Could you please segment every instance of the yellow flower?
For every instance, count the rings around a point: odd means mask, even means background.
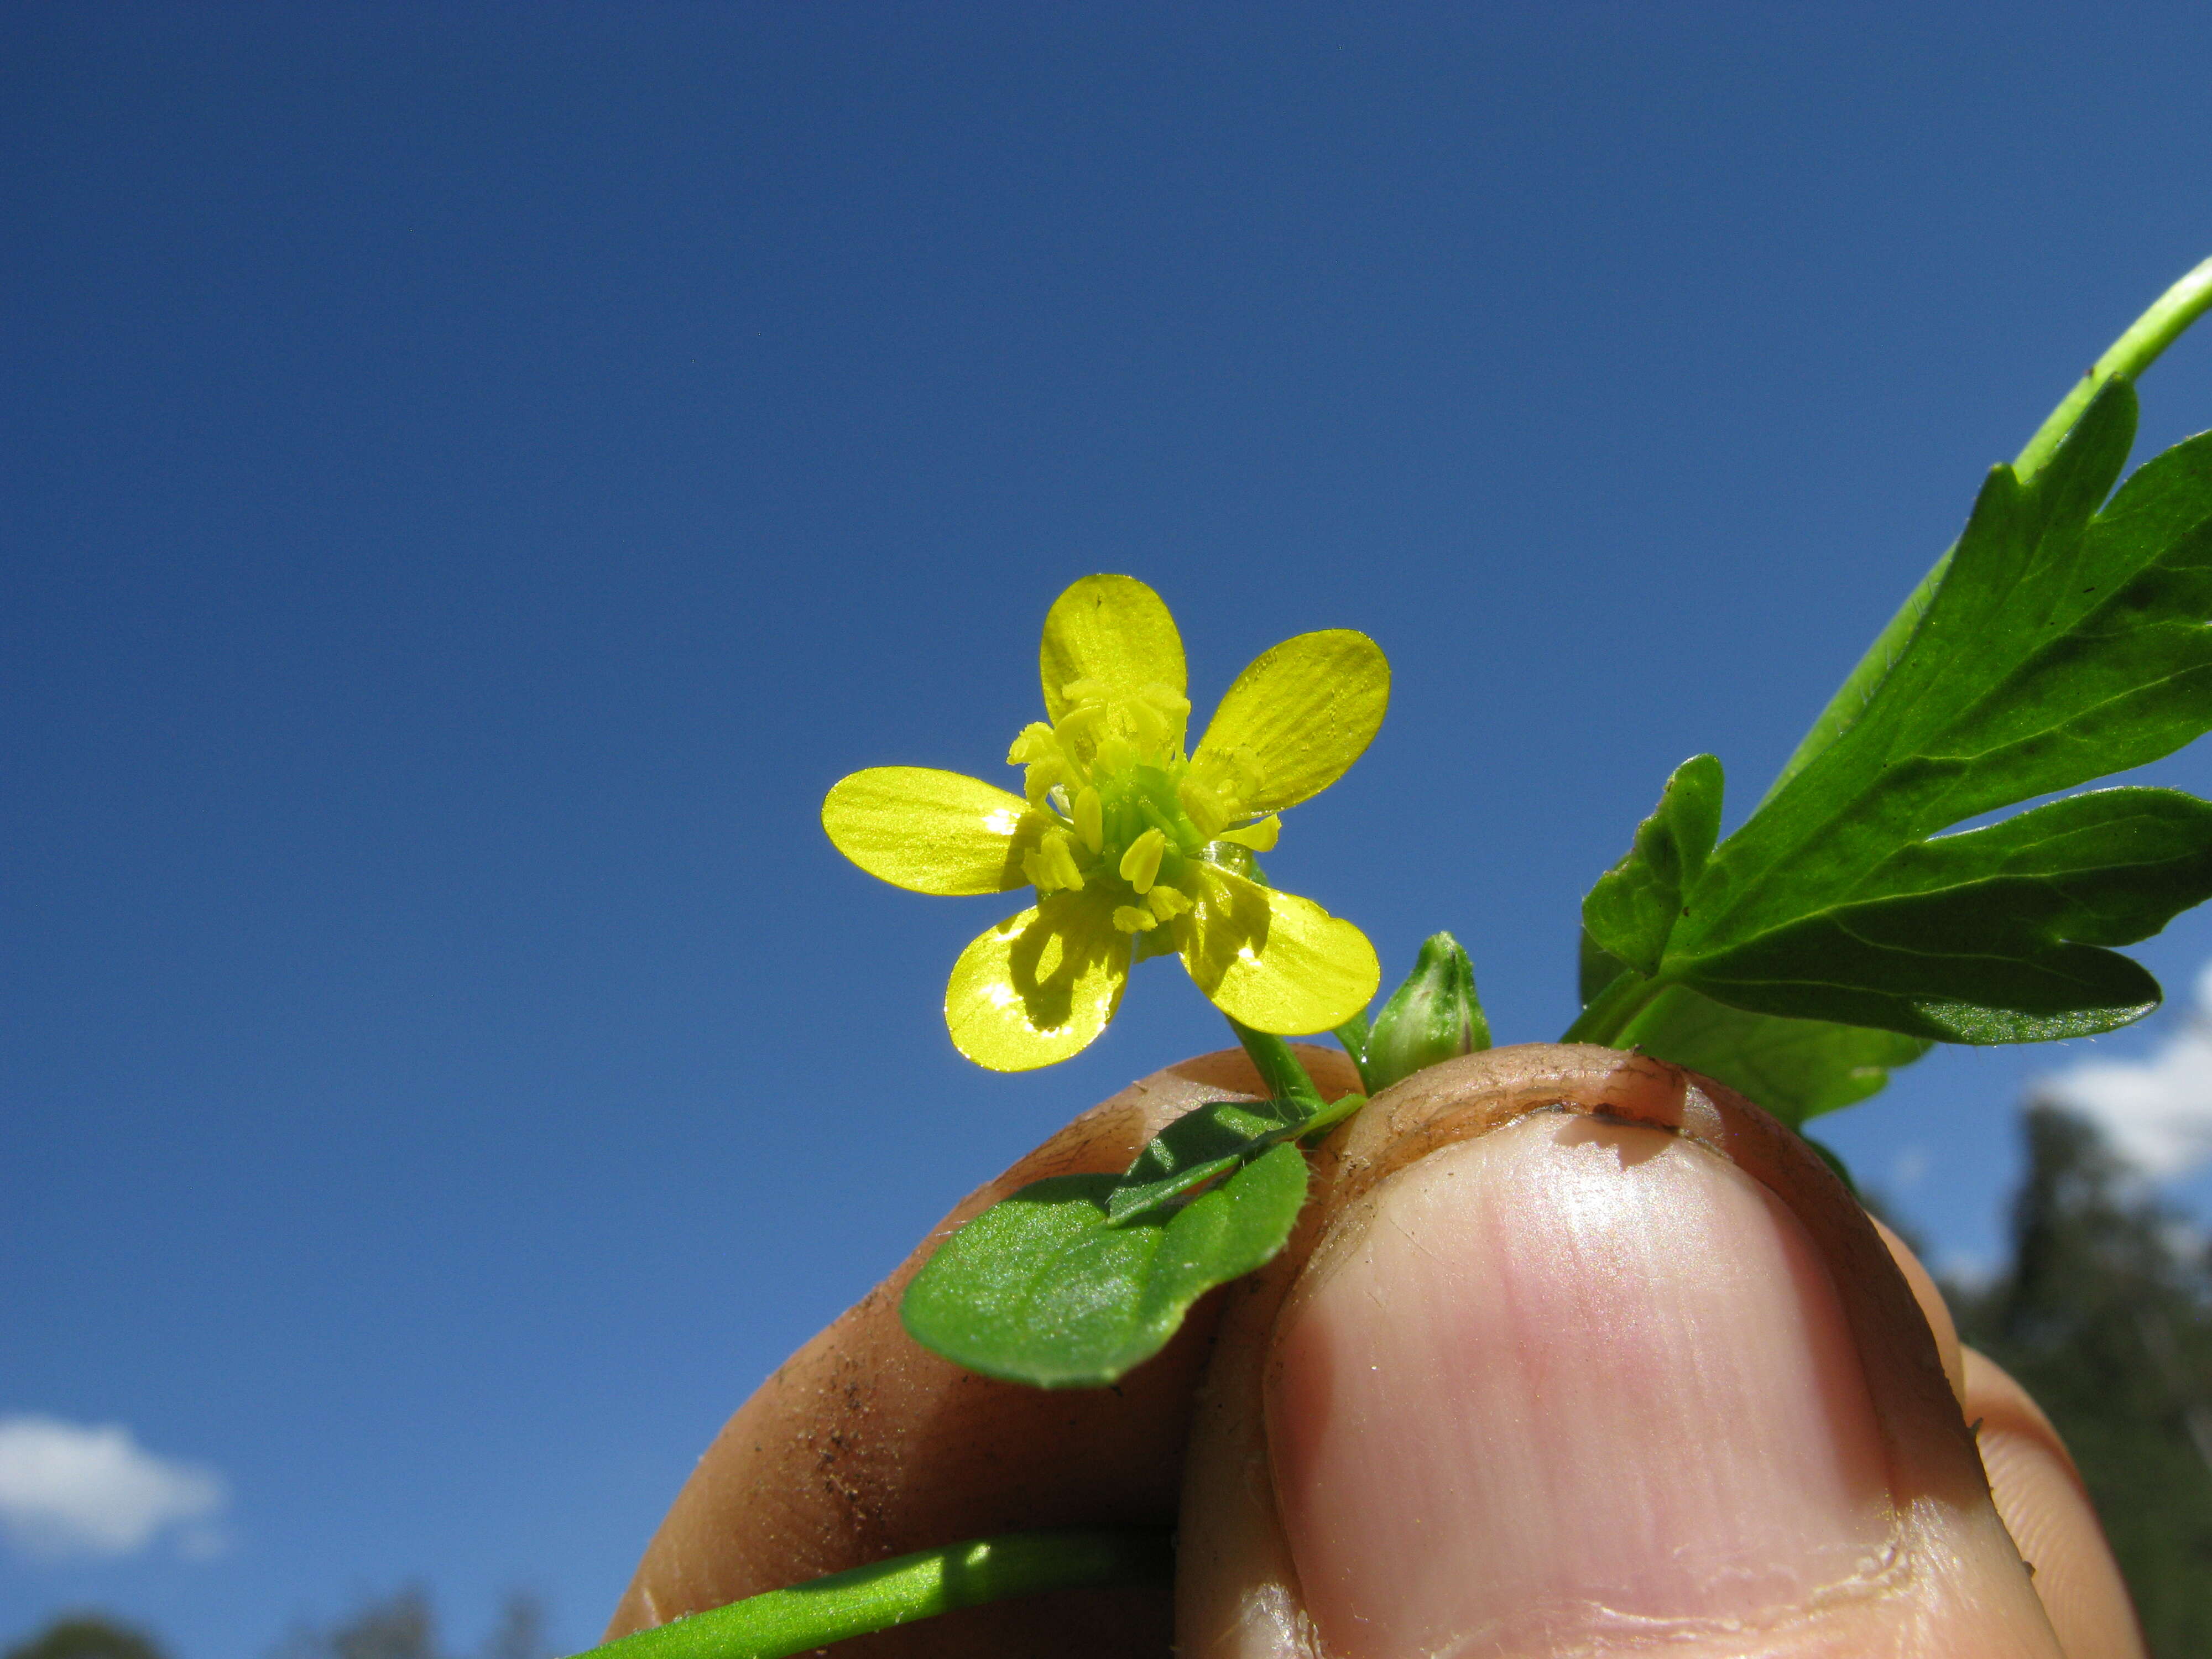
[[[945,1014],[956,1046],[983,1066],[1012,1072],[1073,1056],[1097,1036],[1116,1009],[1133,959],[1175,952],[1214,1005],[1249,1027],[1283,1036],[1328,1030],[1366,1006],[1379,984],[1379,964],[1364,935],[1310,901],[1268,888],[1252,858],[1276,845],[1280,811],[1326,789],[1365,750],[1388,703],[1389,665],[1372,640],[1346,629],[1304,634],[1264,653],[1234,682],[1193,756],[1184,750],[1188,708],[1183,651],[1171,615],[1150,587],[1125,575],[1081,579],[1054,601],[1045,622],[1039,664],[1048,721],[1032,723],[1014,740],[1007,761],[1026,768],[1023,797],[956,773],[918,768],[873,768],[843,778],[826,797],[822,820],[834,844],[861,868],[902,888],[938,895],[982,894],[1034,886],[1038,902],[986,932],[961,953],[948,983]]]

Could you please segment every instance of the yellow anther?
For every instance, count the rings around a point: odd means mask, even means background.
[[[1065,740],[1077,744],[1090,738],[1104,721],[1108,710],[1104,704],[1089,703],[1072,708],[1063,714],[1053,729]]]
[[[1247,815],[1243,802],[1258,791],[1263,774],[1249,748],[1241,745],[1232,750],[1207,751],[1194,763],[1183,787],[1202,790],[1206,812],[1213,821],[1207,823],[1194,812],[1194,818],[1208,838],[1217,837],[1224,828]]]
[[[1158,925],[1158,919],[1146,910],[1127,905],[1116,907],[1112,913],[1112,923],[1117,930],[1132,934],[1149,931]]]
[[[1085,786],[1077,793],[1073,804],[1072,815],[1077,836],[1093,854],[1100,852],[1103,846],[1103,804],[1098,792],[1094,787]]]
[[[1165,851],[1165,837],[1158,828],[1146,830],[1133,842],[1120,860],[1119,873],[1139,896],[1144,895],[1153,886]]]
[[[1011,765],[1026,764],[1059,752],[1059,743],[1053,728],[1044,722],[1032,722],[1025,726],[1011,745],[1006,757],[1006,763]]]
[[[1064,768],[1056,762],[1047,761],[1035,763],[1025,769],[1024,794],[1032,807],[1042,808],[1046,805],[1050,791],[1061,782]]]
[[[1066,749],[1053,728],[1041,722],[1033,722],[1024,728],[1008,749],[1008,764],[1025,764],[1024,794],[1032,805],[1042,805],[1050,789],[1066,780],[1070,769]]]
[[[1156,884],[1144,896],[1147,908],[1164,922],[1192,909],[1192,902],[1176,888],[1163,884]]]
[[[1218,839],[1236,843],[1261,853],[1271,851],[1278,842],[1280,828],[1279,815],[1272,815],[1252,824],[1223,833]]]
[[[1081,890],[1085,882],[1074,858],[1073,839],[1064,831],[1054,830],[1044,836],[1040,850],[1046,867],[1054,878],[1055,886],[1073,890]]]
[[[1146,684],[1138,695],[1171,721],[1181,721],[1188,718],[1190,708],[1188,699],[1167,683],[1155,681]]]

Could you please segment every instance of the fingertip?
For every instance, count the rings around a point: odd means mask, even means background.
[[[1794,1134],[1734,1096],[1652,1061],[1603,1049],[1531,1046],[1451,1061],[1388,1091],[1326,1150],[1316,1212],[1295,1249],[1230,1313],[1196,1420],[1185,1498],[1177,1639],[1205,1659],[1279,1659],[1318,1650],[1374,1659],[1480,1650],[1501,1654],[1644,1652],[1659,1636],[1684,1655],[1819,1652],[2021,1658],[2063,1651],[1990,1496],[1960,1405],[1966,1365],[1935,1285],[1893,1235],[1883,1237]]]
[[[2141,1659],[2146,1651],[2130,1596],[2079,1472],[2050,1419],[2014,1379],[1979,1352],[1965,1349],[1963,1401],[1968,1420],[1978,1423],[1978,1440],[1997,1510],[2033,1575],[2033,1584],[2068,1659]]]
[[[2130,1598],[2077,1468],[2050,1419],[2015,1380],[1987,1357],[1960,1344],[1952,1314],[1934,1280],[1911,1249],[1880,1218],[1870,1218],[1907,1282],[1935,1338],[1940,1358],[1968,1422],[1978,1425],[1977,1439],[1997,1512],[2033,1573],[2034,1589],[2069,1659],[2140,1659],[2145,1650]]]
[[[1869,1215],[1877,1232],[1887,1248],[1907,1283],[1936,1341],[1939,1358],[1954,1396],[1964,1405],[1967,1390],[1963,1352],[1955,1322],[1939,1287],[1915,1253],[1896,1232],[1878,1218]]]

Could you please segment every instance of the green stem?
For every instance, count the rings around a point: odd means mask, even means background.
[[[1173,1576],[1173,1553],[1170,1534],[1155,1529],[1118,1528],[1012,1533],[902,1556],[756,1596],[626,1637],[590,1651],[613,1659],[777,1659],[967,1607],[1060,1589],[1163,1582]]]
[[[1337,1125],[1367,1103],[1367,1095],[1350,1092],[1333,1103],[1324,1103],[1319,1089],[1288,1044],[1281,1037],[1252,1030],[1230,1017],[1228,1021],[1272,1097],[1289,1101],[1302,1109],[1305,1118],[1296,1133],[1301,1146],[1314,1146]],[[1348,1039],[1346,1044],[1364,1083],[1364,1054],[1366,1021],[1363,1016],[1355,1018],[1361,1049],[1354,1052]],[[1348,1023],[1336,1031],[1341,1039],[1355,1023]]]
[[[1270,1096],[1298,1104],[1309,1115],[1322,1111],[1324,1103],[1318,1089],[1283,1038],[1255,1030],[1229,1017],[1229,1023],[1255,1066]]]
[[[1344,1048],[1361,1079],[1363,1086],[1371,1091],[1372,1081],[1367,1073],[1367,1054],[1371,1032],[1368,1016],[1363,1012],[1335,1029],[1334,1033]]]
[[[1303,1146],[1316,1146],[1341,1122],[1368,1104],[1368,1097],[1361,1092],[1346,1093],[1308,1118],[1298,1132],[1297,1141]]]
[[[1589,1002],[1559,1039],[1560,1042],[1589,1042],[1613,1046],[1637,1017],[1668,987],[1668,981],[1629,971],[1617,976]]]
[[[2111,380],[2133,380],[2212,305],[2212,258],[2208,258],[2174,283],[2111,345],[2051,413],[2012,464],[2016,475],[2024,483],[2040,470],[2093,398]],[[1903,651],[1931,600],[1952,556],[1948,549],[1888,623],[1813,726],[1762,799],[1761,805],[1851,726]]]
[[[2048,460],[2082,410],[2108,380],[2132,380],[2149,367],[2197,319],[2212,307],[2212,258],[2207,258],[2174,283],[2107,349],[2046,419],[2014,462],[2014,471],[2023,483],[2033,476]]]

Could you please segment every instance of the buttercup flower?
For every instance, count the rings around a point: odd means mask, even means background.
[[[1093,575],[1076,582],[1053,604],[1045,623],[1039,660],[1048,720],[1030,724],[1012,743],[1007,763],[1026,768],[1022,797],[951,771],[900,767],[872,768],[843,778],[827,795],[822,821],[836,848],[867,872],[908,890],[949,896],[1035,888],[1038,902],[981,934],[957,958],[946,991],[946,1024],[961,1052],[993,1070],[1024,1070],[1068,1058],[1094,1041],[1115,1013],[1133,959],[1175,952],[1214,1005],[1249,1027],[1283,1036],[1328,1030],[1365,1007],[1378,987],[1379,964],[1365,936],[1310,901],[1268,888],[1253,857],[1276,845],[1280,811],[1326,789],[1365,750],[1388,703],[1389,665],[1372,640],[1347,629],[1303,634],[1261,654],[1231,685],[1194,753],[1186,756],[1187,680],[1182,647],[1170,613],[1150,587],[1127,576]]]

